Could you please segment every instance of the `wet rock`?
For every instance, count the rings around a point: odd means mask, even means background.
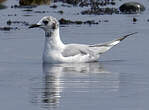
[[[85,24],[89,24],[89,25],[93,24],[97,24],[99,23],[94,21],[94,20],[80,21],[79,20],[75,21],[67,20],[63,18],[62,17],[59,21],[60,24],[68,25],[69,24],[78,24],[76,25]]]
[[[78,5],[81,1],[82,0],[61,0],[65,3],[66,3],[76,6],[74,5]]]
[[[91,4],[86,1],[83,2],[82,2],[78,5],[81,7],[87,7]]]
[[[0,9],[6,9],[7,7],[5,5],[1,4],[0,5]]]
[[[29,9],[37,7],[34,5],[31,6],[27,5],[25,6],[21,5],[12,5],[11,8],[29,8]]]
[[[67,20],[63,18],[62,17],[59,21],[60,24],[73,24],[73,22],[69,20]]]
[[[4,9],[8,7],[4,5],[2,3],[7,0],[0,0],[0,9]]]
[[[24,6],[29,5],[41,5],[45,4],[49,5],[51,2],[51,0],[20,0],[19,3],[19,4]]]
[[[6,1],[7,0],[0,0],[0,3],[2,3]]]
[[[83,24],[83,22],[81,21],[76,21],[73,23],[78,24]]]
[[[17,24],[21,24],[27,26],[29,25],[29,23],[25,21],[14,21],[8,20],[7,23],[7,25]]]
[[[109,20],[103,20],[103,22],[109,22]]]
[[[8,14],[8,16],[17,16],[17,14]]]
[[[65,11],[62,10],[58,11],[58,13],[63,14],[64,12]]]
[[[98,22],[96,22],[93,20],[87,20],[89,21],[85,21],[84,24],[90,24],[88,25],[94,24],[98,24]]]
[[[116,3],[113,1],[112,0],[111,5],[115,5]]]
[[[102,6],[111,5],[115,5],[115,3],[116,5],[115,0],[61,0],[63,3],[71,4],[71,5],[75,6],[86,7],[94,5]],[[58,2],[59,0],[55,1]]]
[[[81,12],[81,14],[85,15],[87,14],[91,15],[90,14],[100,15],[107,14],[114,14],[112,13],[118,14],[119,13],[118,9],[114,8],[95,8],[97,9],[92,9],[86,10]]]
[[[26,14],[22,16],[30,17],[28,16],[34,16],[32,15]]]
[[[34,13],[46,13],[46,11],[34,11]]]
[[[7,31],[19,29],[16,27],[0,27],[0,30],[3,31]]]
[[[12,24],[11,20],[8,20],[7,23],[7,25],[11,25]]]
[[[136,2],[129,2],[122,4],[119,8],[119,9],[122,13],[131,14],[139,13],[145,10],[145,8],[143,4]]]
[[[51,6],[49,7],[51,8],[55,8],[59,7],[55,4]]]
[[[31,9],[24,9],[26,10],[22,10],[28,12],[34,11]]]
[[[136,22],[137,20],[137,18],[133,18],[133,22]]]

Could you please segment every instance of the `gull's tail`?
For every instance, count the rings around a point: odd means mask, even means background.
[[[96,51],[99,51],[97,52],[101,54],[107,51],[113,47],[114,46],[118,44],[123,40],[129,36],[135,34],[139,32],[136,32],[126,35],[114,40],[100,44],[91,45],[88,47],[94,48],[94,51],[96,48]]]

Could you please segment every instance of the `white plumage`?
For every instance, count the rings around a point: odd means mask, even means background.
[[[65,44],[61,41],[59,33],[59,24],[55,17],[47,16],[45,17],[44,17],[36,24],[31,25],[30,28],[38,27],[43,29],[45,32],[45,42],[43,56],[43,62],[46,63],[70,63],[75,62],[73,63],[85,62],[89,62],[98,61],[100,55],[112,48],[112,47],[116,45],[121,41],[127,37],[133,34],[137,33],[138,32],[132,33],[127,35],[112,41],[100,44],[91,45],[79,44]]]

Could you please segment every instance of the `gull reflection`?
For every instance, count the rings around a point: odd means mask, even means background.
[[[43,78],[44,82],[44,88],[43,95],[42,99],[43,97],[42,102],[47,105],[43,105],[45,106],[49,106],[56,107],[57,103],[58,104],[60,96],[62,82],[60,81],[61,73],[61,69],[62,69],[61,67],[48,64],[43,64],[43,68],[44,80]]]
[[[80,93],[84,92],[84,91],[89,93],[90,92],[94,91],[95,88],[97,92],[98,91],[101,92],[107,90],[105,91],[117,90],[119,87],[119,74],[110,72],[104,69],[103,64],[98,63],[100,62],[97,62],[93,63],[88,63],[70,64],[71,63],[65,64],[43,64],[43,73],[42,90],[40,90],[40,94],[38,90],[38,99],[34,99],[37,100],[39,100],[39,95],[40,95],[40,99],[41,101],[42,107],[47,108],[49,109],[58,107],[61,101],[63,101],[63,98],[68,98],[63,94],[68,94],[68,90],[70,95],[72,91],[73,92],[80,92]]]

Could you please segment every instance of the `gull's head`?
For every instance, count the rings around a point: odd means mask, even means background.
[[[41,28],[45,31],[52,31],[58,28],[59,26],[59,24],[57,20],[55,20],[57,19],[51,16],[47,16],[43,17],[37,24],[33,24],[28,28]]]

